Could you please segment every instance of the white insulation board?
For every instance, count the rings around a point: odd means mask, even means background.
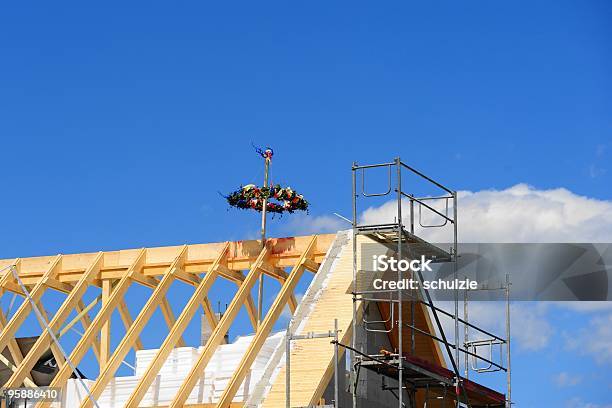
[[[186,404],[207,403],[213,403],[218,401],[254,336],[241,336],[234,343],[220,345],[207,366],[203,375],[194,388]],[[203,348],[182,347],[174,349],[160,370],[158,376],[147,392],[140,405],[144,407],[160,405],[169,405],[183,381],[196,361]],[[135,375],[114,378],[107,386],[98,400],[100,408],[122,408],[157,352],[157,349],[136,351]],[[243,402],[263,375],[264,369],[274,350],[284,337],[284,331],[269,336],[251,367],[250,372],[241,385],[234,399],[235,402]],[[79,406],[82,399],[88,397],[84,387],[77,379],[69,379],[62,406],[67,407]],[[93,381],[85,380],[86,385],[91,388]]]

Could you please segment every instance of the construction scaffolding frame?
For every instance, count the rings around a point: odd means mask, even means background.
[[[398,384],[396,397],[400,408],[408,405],[404,401],[404,388],[409,395],[411,408],[416,401],[415,394],[417,389],[426,389],[427,396],[431,387],[443,387],[445,397],[447,387],[454,387],[456,407],[464,406],[511,407],[510,320],[509,294],[510,284],[508,275],[502,288],[506,296],[506,334],[504,339],[467,321],[467,291],[464,297],[464,320],[459,315],[459,290],[456,284],[453,293],[454,312],[451,313],[436,306],[429,291],[423,287],[423,276],[420,270],[415,271],[421,286],[418,295],[410,294],[406,300],[402,289],[369,291],[360,290],[357,285],[358,263],[358,236],[363,235],[395,249],[398,259],[414,256],[406,251],[405,244],[415,244],[422,248],[422,253],[432,254],[436,262],[451,262],[454,279],[457,283],[458,240],[457,211],[457,192],[445,186],[396,158],[391,162],[364,165],[352,164],[353,294],[353,325],[351,345],[341,345],[350,352],[353,408],[358,406],[357,380],[362,367],[396,379]],[[391,331],[397,326],[397,351],[385,354],[369,354],[357,346],[358,326],[368,323],[358,308],[373,302],[389,302],[390,308]],[[396,203],[395,218],[392,222],[368,224],[359,221],[358,198],[389,197],[394,195]],[[452,370],[446,373],[445,368],[431,366],[415,357],[415,335],[429,337],[443,346]],[[471,356],[475,372],[505,371],[506,375],[506,395],[499,394],[468,380],[469,365],[468,360]],[[418,221],[421,228],[441,228],[450,225],[452,229],[450,247],[447,251],[415,235],[415,206],[418,206]],[[428,195],[420,197],[405,192],[402,185],[402,176],[405,171],[429,186],[442,191],[441,195]],[[387,168],[388,185],[382,191],[370,193],[366,187],[366,170]],[[414,305],[422,305],[433,317],[435,324],[434,330],[422,330],[414,325]],[[477,348],[493,345],[506,346],[506,361],[498,363],[479,354]],[[472,405],[467,391],[487,394],[494,403],[483,405]],[[454,325],[454,344],[449,341],[440,320],[440,315],[452,318]],[[423,224],[423,208],[443,221],[439,223]],[[470,328],[488,336],[490,340],[469,340],[468,333]],[[412,322],[408,323],[404,321],[402,304],[406,301],[410,302]],[[403,335],[403,327],[410,329],[410,356],[406,353]],[[461,352],[465,357],[465,377],[461,377],[459,364]],[[464,347],[459,346],[459,328],[461,323],[464,329]],[[379,295],[384,292],[389,293],[389,301],[371,297],[375,293]],[[435,202],[444,202],[444,210],[435,209]],[[408,217],[403,217],[404,203],[408,203]],[[488,366],[478,368],[476,361],[484,361]],[[398,267],[397,280],[402,281],[402,273]],[[359,176],[361,177],[361,190],[357,189]],[[449,200],[452,205],[452,214],[449,214]],[[393,392],[393,387],[383,387]],[[395,172],[395,184],[392,178]],[[384,320],[377,323],[388,323]]]
[[[334,319],[334,330],[332,331],[318,333],[310,332],[300,335],[294,334],[291,329],[293,322],[292,318],[287,326],[285,337],[285,404],[286,408],[291,408],[291,374],[290,369],[291,365],[291,341],[304,340],[323,338],[333,338],[331,342],[334,346],[333,364],[334,368],[334,393],[333,408],[339,408],[339,369],[338,365],[339,347],[338,335],[341,330],[338,329],[338,320]]]

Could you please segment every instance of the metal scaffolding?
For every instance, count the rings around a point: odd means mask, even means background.
[[[467,320],[467,290],[464,297],[464,318],[459,317],[459,290],[456,284],[454,290],[454,309],[453,314],[435,305],[431,295],[423,286],[423,275],[421,271],[412,272],[418,279],[420,287],[416,294],[411,292],[407,294],[402,290],[364,290],[358,287],[358,236],[365,236],[396,251],[398,259],[408,258],[413,259],[422,255],[437,262],[446,262],[452,264],[453,278],[457,283],[458,238],[457,233],[457,193],[396,158],[391,162],[367,165],[352,164],[353,288],[353,325],[351,345],[341,345],[350,352],[353,408],[358,406],[358,385],[359,369],[364,368],[397,380],[397,388],[382,385],[384,389],[394,392],[400,408],[407,406],[413,407],[416,403],[415,393],[419,390],[424,390],[426,407],[431,388],[443,387],[443,399],[447,399],[447,388],[454,388],[454,394],[448,397],[456,402],[457,407],[464,406],[471,407],[486,406],[511,407],[511,395],[509,295],[510,286],[509,277],[501,288],[506,293],[506,334],[503,338],[478,327]],[[391,329],[386,331],[397,330],[397,349],[391,353],[370,354],[358,344],[358,326],[365,327],[370,323],[359,308],[366,308],[369,303],[389,303]],[[359,199],[394,196],[396,202],[395,219],[391,222],[370,224],[359,221]],[[432,365],[415,355],[415,336],[427,336],[443,346],[451,369]],[[479,385],[467,379],[470,365],[468,360],[471,356],[473,372],[505,371],[507,383],[506,395],[500,394]],[[415,220],[417,216],[420,228],[435,228],[450,227],[450,248],[446,250],[426,241],[415,234]],[[438,190],[442,194],[419,196],[407,193],[401,184],[404,172],[428,186],[427,191]],[[365,172],[379,168],[386,169],[387,186],[379,192],[367,192]],[[430,313],[435,324],[434,330],[422,330],[415,326],[415,306],[422,306]],[[492,351],[487,359],[478,353],[480,347],[505,347],[505,363],[493,361]],[[452,318],[454,325],[454,344],[449,341],[440,320],[440,315]],[[469,340],[468,335],[469,328],[487,336],[488,340]],[[438,223],[425,224],[423,216],[425,210],[442,221]],[[406,322],[402,306],[409,301],[411,321]],[[410,351],[406,350],[403,328],[409,328]],[[465,376],[461,377],[459,363],[461,354],[465,355]],[[459,345],[460,323],[464,329],[464,347]],[[390,299],[384,300],[373,296],[385,293]],[[403,279],[402,273],[398,267],[398,282]],[[444,210],[435,209],[437,203],[442,203]],[[478,366],[478,361],[483,361],[485,366]],[[376,323],[388,322],[383,319]],[[449,212],[449,200],[452,208]],[[361,186],[358,190],[359,177]]]

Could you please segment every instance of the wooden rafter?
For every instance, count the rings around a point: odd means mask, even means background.
[[[91,323],[91,319],[88,313],[101,299],[101,294],[87,305],[85,305],[81,299],[77,304],[76,309],[78,313],[77,316],[63,326],[59,332],[58,338],[61,338],[63,336],[79,322],[83,325],[83,329],[87,331],[87,329]],[[99,345],[97,342],[94,345],[94,354],[99,362],[99,356],[100,352]],[[42,308],[42,303],[40,307]]]
[[[239,285],[241,284],[244,279],[244,275],[241,272],[230,269],[226,266],[225,265],[221,265],[218,269],[219,269],[219,274],[225,278]]]
[[[167,326],[170,331],[176,322],[174,314],[168,301],[165,297],[161,302],[160,307],[161,311]],[[182,336],[181,336],[178,341],[177,345],[180,347],[185,347],[186,344]]]
[[[20,275],[21,265],[21,258],[16,258],[11,261],[6,260],[3,268],[6,268],[4,275],[0,279],[0,295],[4,293],[5,291],[9,291],[20,296],[24,296],[24,294],[19,286],[15,282],[12,270],[10,267],[13,266],[18,272]]]
[[[230,303],[219,323],[204,346],[202,351],[198,359],[181,385],[170,407],[175,408],[183,407],[188,397],[199,378],[202,374],[206,366],[228,330],[261,273],[261,264],[265,261],[269,254],[269,247],[266,245],[261,252],[249,271],[234,297]]]
[[[126,330],[126,332],[133,323],[133,321],[128,308],[124,300],[118,301],[117,307],[122,321]],[[142,341],[138,335],[134,343],[134,349],[135,351],[143,349]]]
[[[15,338],[11,338],[8,343],[9,352],[13,360],[14,364],[18,365],[23,361],[23,356]],[[13,274],[11,269],[9,268],[0,280],[0,290],[3,290],[5,285],[13,281]],[[7,325],[6,317],[0,309],[0,329],[4,330]],[[14,267],[19,271],[20,265],[20,259],[15,259],[14,263]],[[11,369],[17,366],[12,366],[7,360],[4,364]],[[31,376],[29,375],[25,378],[27,378],[28,382],[31,382]],[[4,346],[0,349],[0,353],[4,350]],[[28,304],[30,302],[24,301]]]
[[[204,297],[201,303],[202,309],[204,313],[206,319],[211,328],[211,330],[214,330],[217,325],[219,320],[217,314],[215,313],[213,308],[207,296],[205,297]]]
[[[16,339],[12,339],[8,344],[9,352],[14,362],[13,364],[7,359],[2,355],[0,354],[1,359],[0,360],[5,366],[13,371],[13,372],[17,370],[15,364],[20,364],[23,359],[23,355],[17,343]],[[4,328],[7,322],[4,314],[0,309],[0,330]],[[35,385],[29,373],[24,382],[26,386],[30,387]]]
[[[0,354],[0,361],[9,369],[14,372],[18,369],[16,365],[20,364],[23,359],[23,355],[14,337],[8,341],[9,352],[13,360],[14,364],[9,361],[4,355]],[[11,284],[13,280],[13,275],[12,270],[8,268],[0,280],[0,295],[4,292],[6,285]],[[0,309],[0,329],[3,333],[7,325],[6,317]],[[29,387],[36,386],[32,380],[29,374],[24,380],[25,385]],[[18,258],[13,261],[14,266],[19,272],[20,263],[20,259]],[[0,352],[3,352],[4,346]]]
[[[25,298],[22,303],[15,313],[6,324],[0,334],[0,353],[11,343],[15,342],[15,334],[21,325],[31,312],[31,303]],[[42,275],[41,279],[30,292],[30,296],[35,302],[39,302],[47,288],[45,284],[46,279],[55,276],[61,264],[62,255],[57,255],[47,268],[46,272]],[[11,283],[11,271],[7,269],[7,274],[1,279],[2,289],[4,289],[6,284]],[[22,360],[21,358],[18,364],[17,360],[15,364],[19,365]],[[20,262],[16,262],[18,268]]]
[[[137,385],[127,402],[126,406],[138,406],[147,391],[156,377],[160,369],[177,343],[189,323],[212,285],[218,276],[218,266],[222,264],[227,255],[229,247],[229,242],[222,250],[210,269],[203,278],[184,308],[178,319],[174,325]]]
[[[51,341],[50,344],[50,348],[58,366],[60,366],[65,363],[65,358],[58,346],[55,342]],[[37,306],[46,324],[50,323],[49,322],[49,318],[45,309],[42,303],[38,303]],[[44,326],[43,322],[40,322],[41,327],[44,331]],[[25,378],[31,378],[30,373]]]
[[[309,246],[306,250],[285,281],[275,300],[262,323],[258,328],[252,341],[244,354],[238,367],[232,376],[221,397],[217,406],[223,408],[229,407],[240,385],[246,376],[253,362],[271,331],[275,323],[282,312],[305,269],[305,260],[307,260],[316,241],[316,236],[314,236]]]
[[[98,377],[90,391],[93,398],[97,399],[113,376],[132,346],[138,336],[156,309],[163,300],[166,293],[175,278],[175,272],[183,268],[187,252],[187,246],[179,247],[180,251],[147,301],[122,340],[115,350],[108,362],[102,369]],[[81,408],[91,407],[92,401],[88,398],[81,402]]]
[[[274,267],[263,263],[262,268],[267,274],[271,276],[277,280],[282,284],[284,284],[288,276],[284,269]],[[291,313],[294,313],[297,306],[297,300],[293,292],[289,294],[288,302]]]
[[[94,257],[86,271],[82,275],[51,320],[48,325],[51,330],[57,332],[75,307],[77,303],[85,292],[88,286],[101,269],[104,259],[103,253],[99,252]],[[49,347],[52,341],[51,335],[48,330],[44,330],[22,361],[18,368],[4,385],[6,387],[17,387],[22,385],[24,379],[42,355]]]
[[[249,319],[250,322],[254,330],[256,330],[258,324],[257,313],[257,308],[252,296],[249,292],[246,296],[245,301],[245,305]]]
[[[92,322],[88,312],[87,305],[86,307],[81,299],[77,304],[76,309],[80,316],[80,320],[83,327],[83,330],[87,330],[89,326],[90,326]],[[93,351],[96,358],[100,363],[100,347],[98,343],[94,342],[93,347]]]
[[[72,290],[72,286],[70,284],[58,281],[58,280],[52,278],[48,278],[47,280],[46,278],[45,284],[47,287],[66,294],[70,292]]]
[[[257,312],[251,291],[258,277],[265,274],[280,282],[283,288],[292,287],[286,292],[286,302],[293,313],[297,305],[287,268],[295,268],[299,262],[300,272],[307,269],[315,272],[336,235],[320,235],[314,242],[312,237],[299,237],[267,240],[266,247],[262,252],[260,240],[124,250],[92,253],[0,260],[0,268],[16,264],[19,277],[44,315],[43,296],[48,288],[67,294],[58,311],[48,317],[43,316],[54,332],[61,336],[81,321],[84,333],[69,353],[72,364],[79,365],[91,347],[100,366],[100,373],[91,390],[95,398],[99,397],[131,348],[138,350],[143,348],[140,334],[158,306],[171,332],[162,345],[164,354],[183,344],[184,322],[189,315],[191,320],[198,307],[202,307],[213,331],[194,367],[198,374],[190,373],[176,396],[182,398],[181,393],[191,392],[193,378],[198,379],[219,344],[223,342],[240,309],[244,306],[252,326],[257,330]],[[216,315],[205,292],[199,296],[194,310],[183,308],[175,319],[167,298],[168,289],[173,281],[181,281],[197,289],[213,284],[204,282],[207,276],[224,279],[235,283],[239,289],[222,317]],[[64,387],[73,373],[47,331],[43,331],[26,356],[10,355],[17,363],[11,367],[14,372],[5,386],[33,385],[27,378],[33,366],[49,347],[58,361],[59,369],[50,386]],[[0,325],[5,325],[0,334],[0,348],[14,352],[15,334],[32,312],[31,304],[25,300],[6,322],[0,314]],[[134,282],[154,290],[144,307],[133,320],[125,300],[127,291]],[[116,329],[110,325],[111,316],[116,308],[126,329],[126,334],[112,354],[110,348],[111,331]],[[24,296],[22,289],[13,278],[11,270],[0,277],[0,294],[8,291]],[[101,302],[97,314],[91,303],[85,306],[82,299],[87,289],[92,286],[99,287],[102,294],[93,303]],[[151,386],[142,381],[134,394],[134,402]],[[155,376],[159,370],[152,368],[146,377]],[[223,262],[215,262],[223,250]],[[91,406],[87,398],[81,406]],[[76,317],[70,317],[74,310],[78,313]],[[276,308],[273,303],[268,315]],[[173,407],[182,406],[174,402]]]
[[[11,361],[4,356],[5,355],[0,354],[0,362],[3,364],[13,372],[17,370],[17,366],[11,363]],[[24,385],[27,387],[37,387],[33,380],[32,380],[28,377],[27,376],[24,380]]]
[[[73,364],[79,364],[82,359],[90,348],[103,324],[110,318],[112,312],[123,297],[132,282],[133,274],[139,274],[146,262],[147,250],[141,249],[127,270],[127,272],[115,286],[108,303],[104,304],[90,325],[74,348],[69,357]],[[68,379],[72,374],[70,367],[64,364],[60,369],[50,384],[51,387],[63,387]],[[49,403],[42,403],[38,406],[49,406]]]
[[[16,364],[20,364],[23,359],[23,356],[19,347],[15,339],[13,338],[8,345],[11,356]],[[0,309],[0,331],[6,326],[7,322],[4,314]]]
[[[21,262],[20,258],[16,258],[8,263],[2,267],[6,268],[0,280],[0,295],[4,293],[7,284],[12,283],[14,279],[12,271],[9,267],[14,266],[19,272]]]

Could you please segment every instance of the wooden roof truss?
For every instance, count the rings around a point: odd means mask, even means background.
[[[44,313],[43,296],[49,288],[67,295],[53,316],[43,315],[52,331],[60,337],[80,321],[84,330],[75,346],[66,351],[70,362],[76,366],[82,362],[89,350],[93,350],[100,372],[90,391],[92,396],[98,399],[115,374],[131,349],[142,349],[141,333],[158,307],[169,329],[156,354],[129,398],[127,406],[137,408],[173,349],[185,345],[183,334],[199,308],[203,309],[212,332],[197,360],[177,392],[171,407],[182,407],[215,352],[244,305],[255,332],[255,336],[223,394],[218,406],[229,406],[263,344],[286,306],[293,312],[298,304],[293,292],[304,271],[316,272],[335,236],[331,234],[268,240],[263,250],[259,241],[247,241],[189,245],[5,260],[0,260],[0,269],[9,266],[0,278],[0,293],[11,292],[21,296],[25,295],[10,270],[12,265],[38,308]],[[31,303],[25,298],[10,318],[0,312],[0,352],[7,348],[15,364],[0,359],[13,373],[2,387],[34,386],[29,374],[43,354],[51,348],[60,369],[49,386],[64,387],[73,373],[48,331],[43,330],[30,350],[23,356],[16,342],[16,334],[32,311]],[[257,328],[257,311],[251,292],[262,273],[280,282],[281,287],[261,323]],[[237,284],[237,291],[221,318],[215,315],[207,293],[218,278]],[[166,296],[171,285],[174,281],[181,281],[194,287],[193,293],[179,315],[175,317]],[[136,284],[151,288],[152,292],[136,316],[130,314],[126,297],[129,288]],[[119,314],[126,331],[118,345],[111,351],[111,317],[115,309]],[[86,305],[82,296],[91,286],[101,288],[101,295]],[[92,407],[92,401],[86,398],[80,407]],[[101,304],[97,313],[93,313],[97,303]],[[51,405],[39,403],[41,407]]]

